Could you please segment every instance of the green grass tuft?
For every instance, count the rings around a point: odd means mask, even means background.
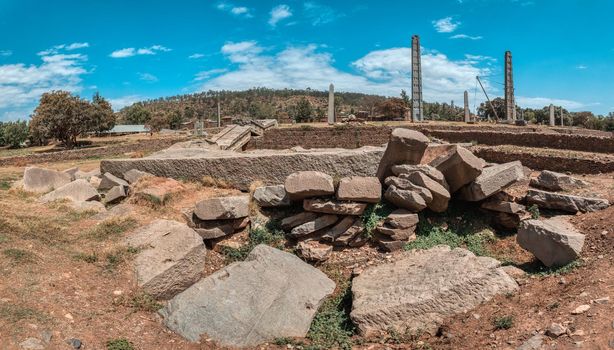
[[[95,263],[98,261],[98,257],[96,253],[97,252],[94,252],[89,254],[85,253],[78,253],[73,256],[73,259],[80,261],[83,261],[89,263]]]
[[[22,320],[29,320],[33,321],[44,322],[48,320],[48,316],[41,312],[37,310],[30,308],[21,306],[14,304],[6,304],[4,305],[0,305],[0,319],[4,319],[10,323],[16,323]]]
[[[13,248],[9,248],[2,251],[3,255],[8,258],[12,260],[13,265],[33,263],[36,261],[36,256],[31,252],[25,250]]]
[[[131,308],[133,312],[143,311],[146,312],[156,312],[164,306],[159,303],[155,298],[150,295],[146,293],[139,293],[129,297],[123,297],[118,299],[114,304],[121,305]]]
[[[537,219],[541,216],[539,208],[535,203],[527,208],[527,210],[531,215],[532,219]]]
[[[391,205],[386,202],[381,202],[383,203],[371,204],[369,205],[363,214],[361,218],[364,226],[363,234],[368,237],[372,237],[373,231],[379,223],[382,220],[388,216],[395,209]]]
[[[117,218],[111,219],[104,221],[99,224],[94,228],[88,232],[87,231],[87,236],[92,239],[99,241],[103,241],[111,238],[120,236],[121,234],[134,228],[137,226],[136,220],[130,217],[124,217],[122,218]]]
[[[224,247],[222,253],[225,257],[226,263],[231,263],[237,261],[241,261],[245,259],[254,247],[260,244],[265,244],[283,250],[285,239],[284,233],[279,226],[279,221],[275,220],[271,220],[264,227],[252,228],[249,234],[249,242],[239,248]]]
[[[129,247],[124,247],[116,250],[112,252],[106,254],[105,259],[105,263],[104,267],[105,271],[109,272],[113,272],[118,266],[128,259],[133,257],[139,251],[137,248]]]
[[[495,330],[506,330],[512,328],[514,324],[514,321],[513,316],[500,316],[502,317],[498,317],[493,320],[493,325]]]
[[[535,269],[527,271],[530,274],[541,276],[554,276],[563,275],[569,273],[578,267],[582,266],[582,261],[578,259],[573,261],[566,265],[557,267],[548,267],[541,265]]]
[[[106,349],[109,350],[134,350],[134,347],[132,343],[126,339],[124,338],[120,338],[122,339],[116,339],[108,340],[106,343]]]

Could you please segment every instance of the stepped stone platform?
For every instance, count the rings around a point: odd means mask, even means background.
[[[212,149],[203,143],[195,141],[174,145],[170,148],[140,159],[120,159],[102,160],[100,169],[104,173],[108,172],[121,177],[129,170],[135,169],[147,172],[157,176],[179,179],[199,180],[206,176],[221,180],[232,186],[241,190],[248,190],[251,183],[255,181],[261,181],[266,185],[282,184],[287,176],[298,171],[315,170],[341,177],[350,176],[374,176],[384,151],[383,147],[368,146],[356,149],[322,149],[306,150],[299,147],[288,150],[257,150],[240,153],[226,150]]]

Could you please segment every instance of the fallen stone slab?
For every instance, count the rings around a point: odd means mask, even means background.
[[[333,245],[338,246],[349,246],[352,242],[356,243],[357,240],[360,240],[359,236],[364,236],[364,225],[361,218],[356,218],[351,226],[343,233],[339,236],[334,239]]]
[[[368,204],[364,203],[346,202],[332,200],[314,199],[305,199],[303,202],[303,209],[307,211],[322,213],[326,214],[345,215],[352,215],[357,216],[363,214]]]
[[[231,264],[203,279],[172,299],[160,312],[167,327],[191,341],[195,342],[204,335],[225,347],[255,347],[262,343],[285,337],[305,337],[316,312],[327,296],[331,295],[335,288],[335,283],[319,270],[302,261],[298,257],[265,245],[259,245],[254,248],[245,261]]]
[[[510,293],[518,290],[518,284],[500,268],[498,262],[492,258],[477,257],[468,250],[457,248],[452,250],[447,246],[437,246],[427,250],[413,250],[406,252],[395,262],[366,268],[352,283],[353,303],[350,316],[362,336],[370,336],[393,329],[399,332],[422,330],[434,334],[444,319],[456,314],[466,312],[500,294]]]
[[[40,202],[46,203],[58,200],[66,199],[77,202],[81,202],[99,199],[99,195],[95,188],[86,180],[80,179],[81,180],[76,180],[60,187],[53,191],[46,194],[40,198]]]
[[[147,176],[153,176],[153,175],[146,172],[135,169],[131,169],[125,173],[124,172],[123,177],[129,184],[133,184],[137,182],[140,178]]]
[[[376,227],[376,231],[382,235],[389,237],[392,241],[409,241],[412,237],[415,238],[415,227],[401,228],[396,228],[390,227],[386,224],[382,224]]]
[[[240,218],[238,219],[216,220],[202,220],[197,217],[192,209],[187,209],[182,212],[188,226],[198,233],[203,239],[208,240],[215,239],[233,234],[233,233],[248,226],[250,221],[249,217]]]
[[[378,228],[373,235],[373,240],[378,243],[378,246],[383,250],[387,252],[395,252],[404,249],[405,245],[415,239],[415,235],[411,235],[404,239],[400,239],[381,233]]]
[[[353,176],[343,178],[339,181],[339,185],[336,196],[338,200],[372,203],[377,203],[381,200],[382,192],[382,188],[381,183],[377,177],[365,177]]]
[[[281,223],[281,227],[284,231],[288,231],[295,227],[316,219],[318,216],[318,214],[311,212],[302,212],[282,219]]]
[[[419,192],[411,190],[404,190],[397,187],[391,184],[386,191],[384,197],[390,202],[399,208],[403,208],[409,210],[413,212],[418,212],[422,210],[428,206],[426,202]]]
[[[584,244],[585,236],[577,231],[573,225],[568,222],[565,218],[557,217],[546,220],[529,220],[523,221],[520,225],[517,236],[517,241],[520,246],[534,254],[546,267],[556,266],[563,266],[579,258],[582,249]]]
[[[148,175],[145,179],[145,177],[135,185],[133,187],[134,196],[138,198],[142,198],[158,205],[164,205],[175,195],[185,190],[185,186],[179,181],[169,178],[153,177],[155,176]]]
[[[323,244],[313,240],[309,241],[302,241],[297,244],[296,249],[299,256],[308,261],[317,262],[322,262],[327,260],[330,256],[332,252],[333,247],[329,245]]]
[[[401,229],[405,229],[409,228],[414,227],[418,224],[419,220],[419,216],[406,210],[402,209],[397,209],[392,212],[388,215],[384,221],[385,224],[392,228]]]
[[[530,189],[525,198],[527,204],[535,204],[542,208],[566,211],[571,213],[582,212],[592,212],[602,210],[608,208],[610,204],[608,200],[599,198],[582,197],[538,190]]]
[[[397,128],[392,131],[388,144],[379,164],[376,176],[382,181],[392,175],[391,166],[401,164],[419,164],[430,142],[428,138],[423,134],[417,131],[403,128]]]
[[[366,147],[355,149],[320,149],[296,151],[288,150],[258,150],[245,152],[215,151],[203,149],[169,149],[141,159],[110,159],[101,161],[101,171],[109,172],[119,176],[132,169],[136,169],[150,173],[157,176],[199,181],[205,176],[217,179],[223,179],[227,184],[243,191],[249,190],[251,184],[259,180],[265,185],[283,184],[289,174],[299,171],[317,171],[342,177],[351,176],[374,176],[384,151],[383,147]]]
[[[406,175],[400,175],[404,177],[397,177],[391,176],[385,179],[385,185],[391,187],[389,186],[394,186],[399,189],[412,191],[416,192],[424,199],[425,203],[429,203],[433,200],[433,196],[431,192],[426,188],[415,184],[406,177]]]
[[[126,190],[124,186],[118,185],[119,186],[115,186],[108,191],[105,195],[104,201],[108,204],[120,201],[126,197],[127,195]]]
[[[112,174],[112,173],[107,172],[102,175],[100,184],[99,184],[97,188],[101,191],[106,191],[116,186],[120,186],[129,187],[129,183],[124,180]]]
[[[333,179],[330,175],[317,171],[301,171],[289,175],[284,182],[285,189],[288,195],[291,200],[299,200],[311,197],[331,195],[335,193],[335,187],[334,189]]]
[[[339,217],[335,215],[322,215],[313,220],[300,225],[295,227],[290,231],[289,235],[294,238],[303,237],[320,230],[330,226],[336,223]]]
[[[484,163],[481,160],[468,150],[457,145],[454,150],[448,154],[432,161],[430,165],[434,167],[443,174],[449,186],[449,192],[453,193],[465,185],[468,184],[477,178],[481,174]]]
[[[573,177],[569,175],[551,171],[547,170],[543,170],[536,179],[531,179],[531,185],[537,187],[553,191],[570,190],[582,188],[589,186],[590,184],[582,180]]]
[[[324,233],[320,239],[321,241],[326,242],[332,242],[338,237],[345,233],[354,223],[357,217],[351,216],[346,216],[333,226]]]
[[[243,195],[238,196],[218,197],[204,199],[198,202],[195,207],[194,213],[199,219],[204,220],[234,219],[249,216],[249,196]]]
[[[414,172],[407,175],[402,175],[407,177],[410,181],[418,186],[425,188],[430,192],[432,196],[432,200],[427,203],[428,208],[435,212],[443,212],[447,210],[449,201],[451,196],[447,189],[439,183],[428,176],[421,172]]]
[[[481,208],[493,211],[505,213],[514,214],[522,213],[526,211],[526,206],[514,202],[495,200],[497,201],[490,201],[490,200],[481,204]]]
[[[423,173],[435,181],[448,190],[449,188],[444,176],[440,171],[433,167],[427,164],[421,164],[415,165],[404,164],[400,165],[396,165],[392,167],[392,171],[396,177],[403,175],[409,176],[414,173],[417,172]]]
[[[134,260],[135,271],[138,285],[155,298],[169,299],[199,280],[205,264],[206,248],[201,237],[193,230],[186,225],[175,221],[163,220],[155,220],[150,224],[137,230],[128,236],[126,241],[129,246],[141,249]]]
[[[254,192],[253,197],[256,202],[260,207],[264,208],[268,208],[285,206],[289,206],[291,203],[290,199],[285,189],[284,185],[274,185],[272,186],[265,186],[256,188]]]
[[[26,167],[23,178],[23,190],[28,192],[45,193],[59,188],[71,182],[71,175],[66,173],[54,170],[35,167]]]
[[[515,183],[524,179],[525,177],[522,165],[520,161],[516,161],[508,163],[499,164],[483,169],[482,173],[472,182],[462,188],[459,194],[459,198],[468,201],[481,201],[501,191]]]

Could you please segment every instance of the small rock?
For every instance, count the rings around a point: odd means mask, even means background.
[[[607,296],[605,297],[599,298],[594,300],[595,303],[600,304],[606,304],[608,303],[610,299],[609,296]]]
[[[587,187],[589,184],[586,182],[575,178],[568,175],[547,170],[543,170],[540,174],[536,179],[531,180],[531,185],[553,191],[570,190]]]
[[[292,237],[296,238],[305,236],[327,227],[332,225],[337,222],[338,216],[334,215],[322,215],[314,220],[305,223],[292,229],[289,234]]]
[[[465,185],[475,180],[481,173],[484,164],[481,160],[468,150],[457,145],[454,150],[448,154],[433,160],[430,164],[442,173],[445,177],[450,189],[449,192],[453,193]]]
[[[584,244],[585,236],[577,231],[564,217],[556,217],[546,220],[529,220],[523,221],[520,225],[517,237],[518,244],[525,249],[531,252],[545,265],[549,267],[554,266],[563,266],[575,260],[579,257]]]
[[[588,305],[581,305],[579,306],[570,313],[573,315],[583,314],[590,309],[590,306]]]
[[[380,180],[383,180],[392,174],[391,166],[402,164],[419,164],[429,144],[430,140],[423,134],[417,131],[403,128],[396,128],[390,133],[390,138],[383,156],[378,167],[377,176]]]
[[[99,195],[95,188],[90,183],[83,179],[79,179],[58,188],[53,191],[46,194],[40,198],[41,203],[46,203],[58,200],[66,199],[79,202],[84,201],[96,200],[99,199]]]
[[[331,176],[321,172],[315,171],[300,171],[290,174],[286,179],[284,185],[287,193],[291,200],[299,200],[311,197],[331,195],[335,193],[333,179]]]
[[[116,186],[122,186],[129,187],[129,183],[124,180],[117,177],[112,174],[107,172],[107,173],[103,174],[102,177],[100,184],[98,186],[98,190],[102,191],[106,191]]]
[[[195,215],[202,220],[210,220],[229,219],[242,218],[249,215],[249,196],[240,195],[242,196],[233,196],[209,198],[202,200],[196,204],[194,211]]]
[[[30,337],[25,340],[19,344],[22,349],[33,350],[41,350],[45,348],[41,340],[34,338]]]
[[[81,349],[82,345],[82,341],[79,339],[73,338],[69,338],[71,339],[66,340],[66,343],[73,347],[75,349]]]
[[[111,188],[105,195],[104,202],[108,204],[114,203],[120,201],[126,197],[127,195],[126,191],[126,187],[118,185]]]
[[[256,188],[254,192],[253,197],[256,202],[260,207],[267,208],[274,207],[287,206],[291,204],[290,199],[285,189],[284,185],[276,185],[272,186],[265,186]]]
[[[525,198],[527,204],[535,204],[542,208],[566,211],[571,213],[582,212],[592,212],[606,209],[610,204],[608,200],[599,198],[584,197],[564,194],[530,189]]]
[[[419,192],[411,190],[404,190],[397,187],[393,185],[389,186],[384,195],[387,200],[398,207],[403,208],[409,210],[413,212],[418,212],[426,208],[427,204],[423,197],[421,196]]]
[[[292,216],[282,219],[281,223],[281,227],[284,231],[288,231],[295,227],[316,219],[318,216],[318,214],[311,212],[302,212]]]
[[[544,336],[540,334],[536,334],[523,343],[522,345],[516,348],[516,350],[541,350],[544,339]]]
[[[296,247],[298,254],[306,260],[316,262],[322,262],[328,259],[332,253],[333,247],[328,245],[322,244],[316,241],[303,241],[298,243]]]
[[[553,338],[556,338],[567,332],[567,328],[562,325],[558,323],[553,323],[547,328],[546,333],[547,335]]]
[[[333,200],[313,199],[305,199],[303,203],[303,209],[307,211],[322,213],[326,214],[343,215],[351,215],[358,216],[363,214],[367,206],[367,203],[345,202],[337,201]]]

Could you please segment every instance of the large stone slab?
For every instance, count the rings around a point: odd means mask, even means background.
[[[412,190],[407,190],[401,189],[393,185],[389,186],[384,195],[387,200],[396,206],[402,208],[409,210],[413,212],[418,212],[422,210],[427,207],[427,203],[418,191]]]
[[[513,184],[526,178],[525,177],[522,165],[520,161],[515,161],[507,163],[494,165],[490,167],[484,168],[481,174],[472,182],[460,190],[459,197],[460,198],[467,201],[481,201],[499,192]]]
[[[317,218],[319,214],[312,212],[302,212],[282,219],[281,224],[282,229],[288,231],[293,228],[297,226],[301,225],[309,221],[311,221]]]
[[[443,174],[449,186],[449,192],[454,193],[463,186],[473,181],[481,174],[484,163],[481,160],[468,150],[457,145],[454,150],[448,154],[432,161],[430,165],[434,167]]]
[[[453,315],[471,310],[481,303],[489,300],[498,294],[514,292],[518,289],[517,283],[500,268],[496,260],[484,257],[477,257],[469,251],[459,248],[452,250],[447,246],[439,246],[426,250],[414,250],[404,253],[400,259],[394,262],[367,268],[352,282],[353,303],[350,317],[362,335],[369,336],[392,329],[400,332],[421,330],[434,333],[445,318]]]
[[[320,230],[330,226],[336,223],[339,217],[335,215],[322,215],[313,220],[300,225],[295,227],[291,230],[289,234],[291,237],[298,238],[303,237]]]
[[[332,195],[335,191],[333,179],[330,175],[317,171],[300,171],[289,175],[286,179],[284,183],[285,190],[291,200],[299,200],[311,197]]]
[[[187,288],[198,280],[204,267],[206,252],[206,248],[201,237],[193,230],[186,225],[178,222],[166,220],[156,220],[150,224],[137,230],[128,236],[126,240],[129,246],[138,247],[142,249],[137,255],[134,262],[138,285],[144,289],[147,293],[157,298],[168,299]]]
[[[101,181],[97,188],[101,191],[111,190],[110,189],[116,186],[120,186],[129,187],[129,183],[115,175],[111,173],[107,172],[105,172],[102,176]]]
[[[420,172],[428,176],[437,182],[449,191],[449,187],[446,181],[444,175],[440,171],[433,167],[427,164],[409,165],[411,164],[403,164],[401,165],[396,165],[391,168],[394,175],[397,176],[406,175],[408,176],[416,172]]]
[[[53,191],[46,194],[40,198],[40,201],[44,203],[65,199],[71,200],[77,202],[81,202],[99,199],[99,194],[93,186],[87,181],[83,179],[79,179],[62,186]]]
[[[606,209],[611,204],[606,199],[585,197],[576,196],[550,192],[538,190],[530,189],[526,196],[526,200],[527,204],[535,204],[543,208],[566,211],[571,213],[582,212],[591,212]]]
[[[254,192],[253,197],[255,201],[260,207],[267,208],[284,206],[288,206],[291,204],[290,199],[285,189],[284,185],[275,185],[271,186],[265,186],[256,188]]]
[[[537,187],[552,191],[571,190],[575,189],[582,188],[589,186],[590,184],[582,180],[573,177],[569,175],[551,171],[547,170],[543,170],[537,178],[531,181],[531,185]]]
[[[216,197],[202,200],[197,203],[194,210],[195,215],[202,220],[234,219],[249,216],[249,196],[243,195],[238,196]]]
[[[263,245],[259,245],[253,249],[245,261],[231,264],[203,279],[172,299],[160,312],[167,327],[191,341],[198,341],[202,334],[225,347],[255,347],[261,343],[284,337],[304,337],[307,333],[314,315],[326,297],[334,292],[335,284],[325,274],[291,254]]]
[[[120,159],[102,160],[101,165],[102,172],[109,172],[119,176],[133,168],[150,173],[157,176],[199,181],[205,176],[223,180],[230,185],[244,191],[249,190],[250,184],[256,181],[261,181],[266,185],[282,184],[288,175],[298,171],[319,171],[341,177],[350,176],[372,176],[376,174],[377,168],[384,151],[383,147],[364,147],[357,149],[327,149],[305,150],[298,152],[290,150],[263,150],[240,153],[227,151],[213,151],[202,148],[196,149],[170,149],[145,158],[137,159]]]
[[[427,203],[428,208],[435,212],[443,212],[447,210],[449,201],[451,196],[447,189],[439,183],[428,176],[422,172],[414,172],[409,174],[400,176],[407,176],[407,179],[418,186],[425,188],[431,193],[433,199]]]
[[[305,199],[303,203],[303,209],[307,211],[329,214],[342,215],[362,215],[367,207],[366,203],[345,202],[341,201],[318,199]]]
[[[365,177],[354,176],[342,178],[339,182],[339,186],[337,192],[337,199],[341,200],[371,203],[377,203],[381,200],[382,192],[382,188],[381,183],[377,177]]]
[[[378,167],[376,176],[382,181],[387,177],[392,175],[391,166],[401,164],[419,164],[430,142],[428,138],[423,134],[417,131],[403,128],[395,128],[392,132],[384,154]]]
[[[54,170],[35,167],[27,167],[24,172],[23,183],[23,189],[28,192],[45,193],[61,187],[71,182],[71,176],[70,174]]]
[[[528,220],[521,222],[517,236],[517,241],[520,246],[534,254],[545,266],[563,266],[579,258],[584,242],[585,236],[577,231],[565,218],[557,217],[546,220]]]

